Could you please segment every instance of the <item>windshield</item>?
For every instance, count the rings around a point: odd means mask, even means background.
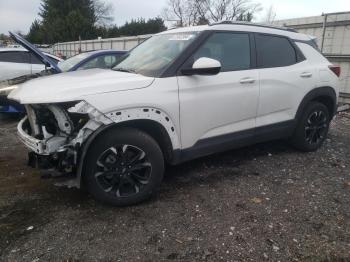
[[[68,71],[77,64],[81,62],[83,60],[90,56],[90,54],[88,53],[82,53],[68,59],[64,61],[62,61],[58,63],[58,67],[60,68],[62,72],[66,72]]]
[[[153,77],[159,77],[173,62],[194,40],[198,36],[199,32],[186,32],[182,33],[173,33],[157,35],[150,38],[132,50],[129,54],[125,56],[123,60],[112,69],[115,70],[136,73]]]

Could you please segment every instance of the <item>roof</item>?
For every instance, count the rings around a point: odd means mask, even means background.
[[[310,36],[303,34],[291,31],[291,29],[283,27],[276,27],[268,25],[257,24],[251,23],[246,23],[231,21],[226,21],[210,25],[195,26],[172,29],[161,33],[160,34],[174,33],[191,32],[208,31],[212,30],[233,31],[252,32],[274,34],[288,37],[295,40],[308,41],[310,40]]]
[[[28,50],[24,48],[20,47],[16,48],[12,47],[8,48],[10,47],[3,47],[5,48],[0,48],[0,52],[16,51],[21,51],[21,52],[25,51],[27,52]]]
[[[239,25],[252,26],[266,28],[281,30],[286,31],[293,32],[297,32],[295,29],[284,26],[280,26],[276,25],[259,23],[255,23],[240,21],[224,21],[212,24],[210,26],[223,24],[232,25]]]

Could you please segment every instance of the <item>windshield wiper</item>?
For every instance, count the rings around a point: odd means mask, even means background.
[[[137,72],[133,69],[121,68],[113,68],[113,70],[123,72],[131,73],[135,73]]]

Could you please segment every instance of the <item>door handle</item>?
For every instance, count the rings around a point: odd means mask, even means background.
[[[304,72],[299,75],[302,77],[307,78],[312,76],[312,73],[310,72]]]
[[[248,77],[246,78],[244,78],[240,80],[240,83],[243,84],[248,84],[256,82],[255,81],[255,79]]]

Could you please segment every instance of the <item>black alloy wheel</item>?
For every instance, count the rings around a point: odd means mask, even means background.
[[[320,110],[319,110],[312,112],[308,118],[305,127],[305,138],[306,142],[312,145],[313,144],[319,144],[320,141],[322,141],[327,133],[328,127],[328,121],[327,116],[325,112]]]
[[[160,187],[164,171],[164,159],[162,151],[160,147],[153,137],[142,131],[134,128],[121,127],[119,128],[111,128],[96,138],[90,146],[84,163],[83,178],[89,192],[97,199],[103,202],[118,206],[123,206],[137,204],[149,198],[157,192]]]
[[[149,182],[152,172],[152,165],[149,161],[144,151],[136,146],[124,144],[111,147],[104,151],[98,158],[96,162],[94,174],[97,184],[106,192],[117,196],[118,197],[128,197],[134,194],[136,194],[143,190],[144,188]]]
[[[316,102],[310,102],[306,107],[302,115],[298,120],[293,136],[291,140],[292,144],[299,150],[307,152],[314,151],[321,147],[327,136],[331,119],[328,108],[324,104],[314,101]]]

